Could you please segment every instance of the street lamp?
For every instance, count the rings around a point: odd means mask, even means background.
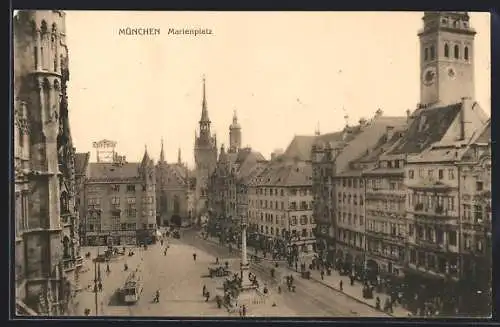
[[[99,289],[98,284],[102,285],[102,281],[101,274],[100,264],[97,259],[99,256],[99,245],[96,259],[94,263],[94,287],[93,291],[94,291],[95,311],[95,316],[99,315],[98,314],[98,295]]]

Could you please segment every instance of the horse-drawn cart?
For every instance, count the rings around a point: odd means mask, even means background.
[[[208,268],[210,277],[220,277],[229,276],[229,270],[222,266],[220,266],[216,268]]]

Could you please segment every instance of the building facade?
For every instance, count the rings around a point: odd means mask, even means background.
[[[186,226],[191,224],[193,219],[193,206],[191,202],[192,192],[191,188],[189,171],[186,164],[182,162],[181,153],[179,148],[177,163],[168,163],[165,159],[163,144],[162,139],[161,146],[160,158],[156,166],[156,185],[157,225],[167,225]]]
[[[210,177],[215,169],[217,162],[217,141],[215,135],[211,135],[211,121],[210,121],[207,107],[205,83],[205,78],[203,78],[202,105],[202,111],[199,123],[199,134],[195,134],[194,156],[195,160],[195,176],[196,181],[195,188],[195,213],[196,217],[199,217],[208,211],[208,186]]]
[[[491,173],[491,120],[470,146],[464,155],[458,167],[458,175],[461,181],[459,193],[460,211],[461,251],[461,263],[462,279],[468,282],[462,287],[465,301],[463,307],[469,310],[467,314],[485,316],[491,314],[492,304],[492,253],[491,232],[492,228],[491,213],[491,186],[492,182]]]
[[[78,287],[78,276],[82,261],[78,239],[79,214],[75,207],[76,192],[74,158],[75,154],[69,126],[69,110],[66,90],[69,79],[68,52],[66,44],[65,15],[63,11],[22,11],[16,14],[13,21],[14,76],[14,152],[15,264],[16,308],[18,314],[38,315],[61,315],[66,312],[74,290]]]
[[[126,161],[124,157],[115,156],[115,162],[89,162],[88,175],[84,189],[84,197],[85,203],[82,214],[84,218],[81,231],[86,245],[118,245],[148,243],[154,241],[154,236],[157,229],[156,218],[156,194],[155,187],[156,181],[154,164],[146,150],[141,162],[130,163]]]
[[[392,286],[403,285],[408,304],[414,312],[423,312],[424,303],[433,303],[440,312],[474,312],[474,305],[466,299],[476,299],[475,304],[480,302],[478,294],[488,294],[487,284],[467,283],[481,275],[484,282],[491,266],[486,260],[487,255],[490,223],[485,218],[491,209],[487,182],[489,178],[488,165],[489,119],[474,99],[473,61],[474,35],[467,12],[425,12],[424,27],[419,33],[421,49],[421,101],[413,112],[407,111],[406,117],[395,117],[385,120],[380,111],[368,124],[364,120],[341,142],[316,142],[312,148],[315,201],[315,214],[319,227],[317,233],[319,249],[334,249],[336,263],[340,257],[344,263],[336,267],[369,278],[377,277],[377,283]],[[326,236],[330,228],[333,237]],[[363,265],[358,264],[364,254]],[[349,268],[351,259],[355,263]],[[385,135],[381,134],[383,125]]]
[[[315,251],[316,243],[314,233],[316,225],[313,215],[312,176],[311,163],[282,157],[270,162],[262,168],[260,172],[253,177],[248,187],[248,217],[249,229],[252,233],[249,238],[253,245],[267,253],[273,254],[277,253],[283,256],[294,257],[297,261],[301,255]]]
[[[233,241],[239,243],[241,219],[246,219],[247,215],[247,197],[248,183],[250,178],[266,161],[264,157],[258,152],[252,151],[252,148],[239,148],[234,151],[230,150],[227,152],[222,145],[220,152],[216,168],[210,177],[209,190],[210,220],[210,232],[221,236],[223,242],[228,241]]]

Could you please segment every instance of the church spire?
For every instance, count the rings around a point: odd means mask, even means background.
[[[144,166],[148,164],[150,160],[147,149],[147,145],[145,145],[145,150],[144,155],[142,161],[142,166]]]
[[[160,162],[165,162],[164,151],[164,147],[163,138],[161,138],[161,147],[160,158]]]
[[[178,163],[179,165],[182,164],[181,150],[182,149],[178,148]]]
[[[203,76],[203,80],[202,99],[202,112],[200,122],[200,124],[205,123],[210,123],[210,120],[208,114],[206,96],[206,81],[205,76]]]

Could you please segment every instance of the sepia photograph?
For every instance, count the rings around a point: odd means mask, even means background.
[[[214,318],[395,318],[490,318],[492,311],[491,128],[490,14],[486,12],[443,11],[407,12],[277,12],[13,10],[12,21],[12,148],[11,287],[16,289],[12,307],[14,319],[73,317],[92,319],[99,317]]]

